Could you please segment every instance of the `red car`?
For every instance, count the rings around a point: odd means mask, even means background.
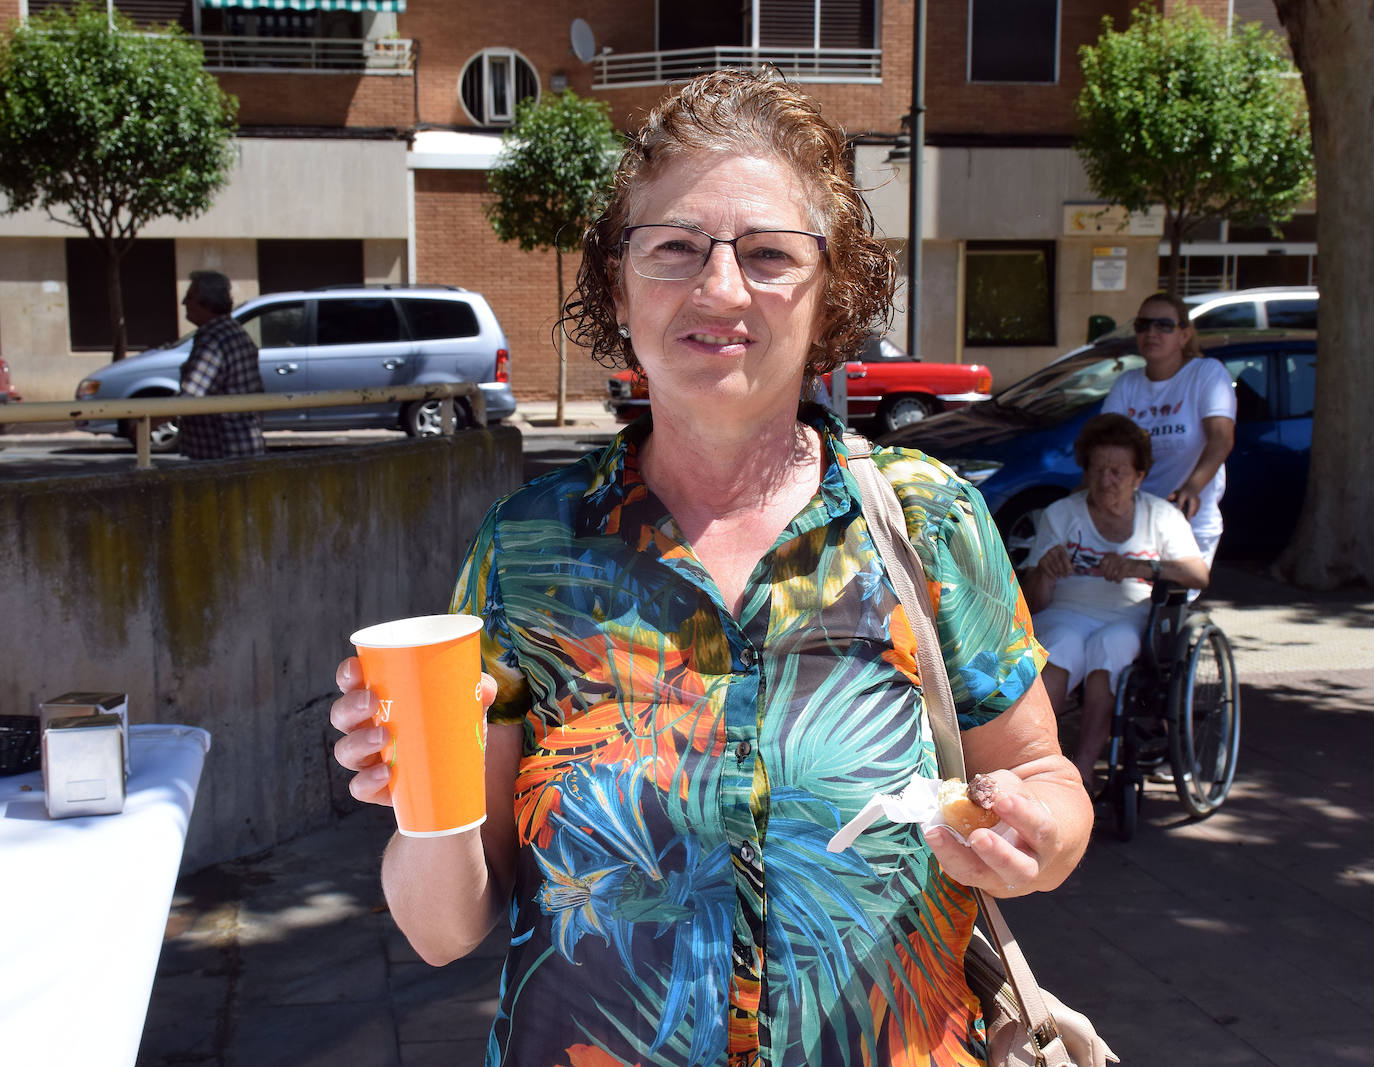
[[[21,396],[11,382],[9,364],[0,356],[0,403],[17,402],[21,400]]]
[[[875,420],[881,433],[914,423],[932,414],[986,398],[991,393],[992,377],[990,370],[981,364],[928,363],[914,360],[887,339],[874,336],[860,349],[859,358],[846,364],[847,409],[850,422]],[[606,405],[619,422],[630,422],[649,406],[648,386],[642,376],[625,370],[615,372],[608,381]],[[831,374],[822,377],[827,390],[831,390]]]

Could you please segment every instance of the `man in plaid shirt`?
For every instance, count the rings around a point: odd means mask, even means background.
[[[188,320],[198,327],[190,355],[181,370],[181,395],[202,396],[265,392],[259,369],[257,348],[243,327],[228,314],[232,307],[229,278],[214,271],[194,271],[183,302]],[[261,416],[256,411],[180,417],[181,454],[194,459],[216,459],[261,454],[265,451],[261,430]]]

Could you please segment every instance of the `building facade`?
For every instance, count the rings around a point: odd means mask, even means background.
[[[713,67],[770,62],[811,92],[852,137],[855,167],[883,235],[904,265],[912,229],[908,208],[912,169],[908,130],[917,36],[916,0],[706,0],[686,7],[664,0],[525,0],[516,8],[443,0],[110,0],[144,26],[174,21],[203,43],[207,67],[239,101],[238,157],[231,182],[208,213],[191,221],[160,220],[142,233],[124,273],[131,348],[150,347],[187,331],[179,302],[191,269],[220,269],[231,277],[239,302],[266,291],[339,283],[438,283],[484,292],[509,335],[513,386],[521,399],[549,398],[556,387],[558,297],[553,253],[524,253],[497,240],[485,216],[488,174],[518,99],[567,89],[606,103],[617,128],[631,129],[673,81]],[[1083,339],[1091,314],[1124,320],[1157,284],[1162,226],[1157,214],[1129,219],[1094,202],[1072,146],[1079,47],[1097,39],[1103,14],[1125,26],[1130,0],[928,0],[925,26],[924,143],[921,149],[919,348],[926,360],[983,362],[1004,385]],[[99,261],[79,235],[36,212],[0,216],[0,345],[26,398],[67,399],[80,378],[110,358]],[[1187,250],[1208,283],[1253,284],[1209,244]],[[568,374],[569,396],[601,396],[606,372],[572,349]],[[67,0],[0,0],[1,26]],[[1204,0],[1197,6],[1223,20],[1241,0]],[[905,344],[907,302],[904,289],[890,336]]]

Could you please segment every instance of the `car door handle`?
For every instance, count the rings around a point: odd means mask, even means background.
[[[277,375],[286,375],[296,372],[299,368],[298,364],[294,363],[286,363],[277,366],[276,371]]]
[[[405,365],[406,360],[399,358],[389,358],[383,362],[384,368],[388,370],[395,370]]]
[[[866,377],[867,371],[848,371],[845,376],[849,379],[860,379]]]

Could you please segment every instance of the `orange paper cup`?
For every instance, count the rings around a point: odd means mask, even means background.
[[[399,831],[407,836],[430,837],[449,835],[477,827],[485,820],[484,721],[481,704],[479,643],[482,619],[467,615],[451,614],[408,618],[366,627],[350,636],[360,657],[365,685],[378,696],[382,708],[373,721],[388,728],[392,742],[388,757],[391,792]]]

